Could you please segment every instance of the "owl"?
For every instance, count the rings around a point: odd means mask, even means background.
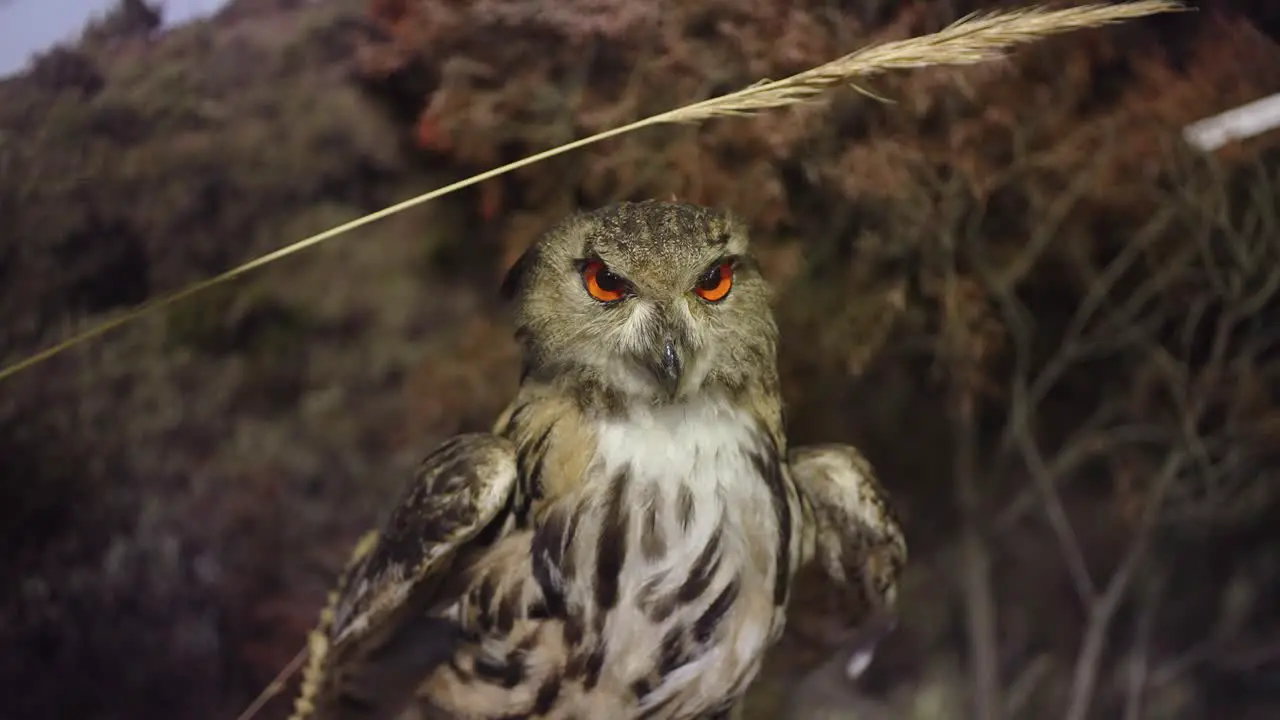
[[[892,606],[906,555],[904,536],[869,465],[855,448],[839,445],[787,448],[776,360],[778,339],[769,290],[750,251],[745,225],[730,214],[680,202],[626,202],[570,217],[538,239],[505,276],[501,290],[512,303],[523,358],[519,391],[488,433],[459,435],[430,452],[381,529],[359,543],[310,638],[309,658],[292,720],[392,720],[549,718],[558,720],[727,718],[735,715],[768,650],[782,632],[796,569],[815,562],[844,599],[852,625]]]

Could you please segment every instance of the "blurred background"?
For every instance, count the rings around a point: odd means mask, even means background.
[[[0,406],[0,718],[231,719],[295,655],[354,539],[387,511],[420,456],[451,433],[486,428],[516,388],[517,354],[496,290],[502,271],[536,235],[569,212],[627,198],[674,197],[733,209],[748,220],[777,301],[791,442],[854,441],[871,457],[898,506],[912,546],[899,626],[857,686],[827,668],[832,605],[820,582],[804,578],[789,631],[753,691],[748,717],[857,718],[1280,718],[1280,131],[1201,149],[1183,140],[1186,125],[1280,92],[1280,3],[1221,0],[1188,12],[1039,41],[1002,63],[883,76],[867,84],[889,104],[849,91],[804,107],[689,127],[653,127],[527,168],[387,219],[179,303],[2,381]],[[338,223],[492,166],[676,106],[805,69],[865,45],[937,30],[969,12],[1028,4],[975,0],[250,0],[192,2],[0,0],[0,341],[6,365],[136,304]],[[293,684],[258,717],[286,716]]]

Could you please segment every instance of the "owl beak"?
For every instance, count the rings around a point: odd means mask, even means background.
[[[667,391],[668,395],[674,397],[680,385],[682,365],[675,341],[671,337],[664,340],[656,374],[663,388]]]

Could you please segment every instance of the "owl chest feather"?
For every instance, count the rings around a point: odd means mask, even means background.
[[[708,403],[646,410],[595,424],[596,449],[578,491],[560,501],[572,530],[561,535],[563,554],[533,561],[558,564],[544,571],[550,591],[563,593],[567,613],[585,626],[583,646],[596,645],[602,660],[601,685],[632,697],[639,710],[662,708],[656,717],[681,717],[706,710],[742,691],[755,674],[766,649],[781,630],[791,551],[790,504],[776,450],[749,416],[728,406]]]
[[[434,701],[469,717],[614,718],[641,717],[664,720],[707,717],[730,706],[754,679],[767,649],[783,629],[787,593],[799,552],[799,503],[773,436],[754,414],[726,403],[705,402],[636,411],[597,419],[583,418],[564,405],[528,403],[502,427],[516,442],[522,487],[500,539],[482,553],[470,573],[469,591],[444,613],[476,636],[425,688]]]

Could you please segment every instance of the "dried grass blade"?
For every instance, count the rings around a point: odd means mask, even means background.
[[[1186,10],[1186,6],[1172,0],[1140,0],[1126,3],[1086,5],[1058,10],[1036,7],[1005,12],[970,15],[933,34],[870,46],[830,62],[781,80],[756,84],[732,93],[671,111],[658,117],[660,122],[693,123],[720,116],[735,116],[788,106],[811,100],[837,86],[850,84],[853,80],[894,71],[942,65],[969,65],[1000,59],[1011,49],[1049,36],[1086,28],[1104,26],[1155,14]]]
[[[367,224],[527,165],[651,125],[694,123],[717,117],[743,116],[809,101],[834,87],[851,84],[854,78],[935,65],[968,65],[1000,58],[1012,47],[1068,31],[1111,24],[1150,15],[1189,9],[1174,0],[1138,0],[1124,3],[1087,5],[1057,10],[1034,8],[990,14],[969,16],[933,34],[867,47],[831,62],[778,81],[761,81],[741,90],[653,116],[553,148],[404,201],[280,248],[225,272],[137,306],[24,359],[0,369],[0,381],[129,322],[202,291]]]

